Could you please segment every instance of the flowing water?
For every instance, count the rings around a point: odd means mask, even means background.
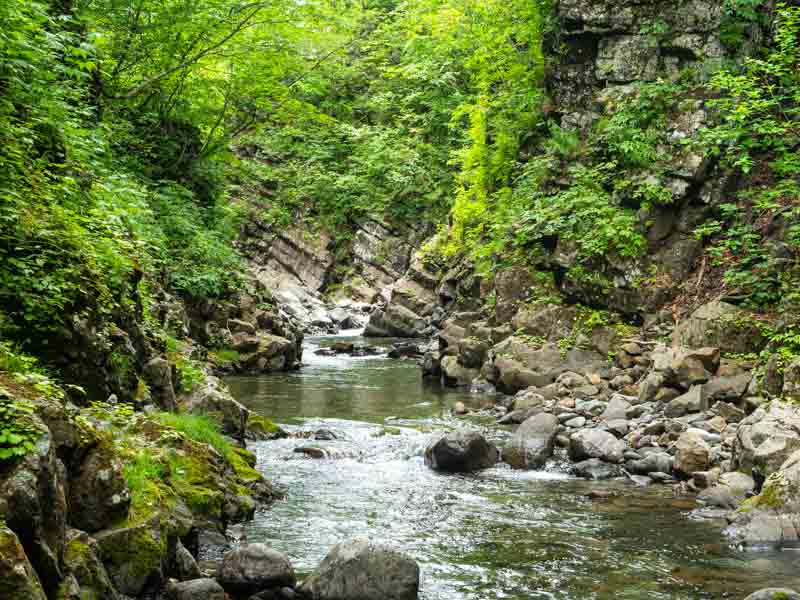
[[[286,499],[261,512],[237,533],[250,542],[263,542],[288,554],[300,576],[311,571],[335,543],[360,535],[390,543],[413,556],[422,567],[421,597],[425,600],[531,599],[588,600],[741,598],[761,587],[783,585],[800,589],[800,555],[796,551],[743,553],[728,548],[717,523],[691,518],[694,501],[659,485],[641,489],[623,481],[592,483],[571,478],[558,462],[544,471],[518,472],[501,466],[468,476],[436,474],[424,466],[422,455],[425,446],[438,432],[475,427],[500,444],[510,434],[486,421],[451,418],[449,409],[460,400],[473,407],[493,404],[492,398],[442,389],[422,382],[416,363],[382,358],[321,357],[313,351],[342,337],[324,337],[307,340],[303,369],[294,373],[228,379],[232,392],[253,411],[270,417],[292,432],[332,431],[341,439],[326,441],[295,438],[253,444],[260,470],[286,493]],[[324,449],[329,457],[315,460],[293,450],[303,445]],[[586,493],[601,486],[617,494],[606,500],[589,500]],[[351,337],[355,342],[387,345],[388,341],[370,341]]]

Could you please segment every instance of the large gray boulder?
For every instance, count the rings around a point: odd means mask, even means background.
[[[216,578],[227,592],[234,595],[252,595],[266,589],[288,586],[293,587],[296,582],[294,570],[287,556],[260,543],[254,543],[241,546],[225,555]]]
[[[176,399],[172,376],[172,366],[169,361],[162,357],[156,357],[147,362],[143,368],[142,375],[149,388],[153,400],[162,410],[169,411],[174,411],[176,408]]]
[[[581,461],[592,458],[596,458],[611,463],[620,463],[623,459],[623,454],[627,445],[609,432],[596,429],[588,429],[579,431],[571,435],[568,451],[570,458],[574,461]]]
[[[469,472],[491,467],[497,463],[499,455],[498,449],[477,432],[458,432],[444,435],[430,444],[425,451],[425,463],[431,468],[438,471],[453,472]]]
[[[800,451],[795,451],[784,463],[781,467],[767,478],[759,495],[745,501],[738,511],[729,516],[730,525],[726,532],[736,543],[748,546],[796,546],[800,540]]]
[[[761,351],[767,340],[750,313],[733,305],[720,301],[712,301],[700,307],[687,318],[676,326],[673,333],[673,341],[679,345],[691,347],[716,346],[724,353],[744,353]]]
[[[734,469],[748,473],[757,473],[763,478],[778,470],[787,458],[800,447],[800,411],[792,404],[774,401],[766,408],[760,407],[740,422],[733,448],[732,465]]]
[[[515,467],[524,468],[540,468],[548,458],[552,456],[556,437],[560,423],[555,415],[547,413],[540,413],[526,419],[515,431],[509,451],[504,452],[504,459]],[[509,454],[512,460],[508,460],[505,454]]]
[[[363,334],[368,337],[422,337],[427,326],[425,319],[407,308],[398,304],[390,303],[385,309],[373,311]]]
[[[316,569],[300,586],[299,591],[302,595],[313,600],[417,600],[419,593],[419,567],[413,559],[389,547],[377,544],[363,538],[358,538],[335,546]]]

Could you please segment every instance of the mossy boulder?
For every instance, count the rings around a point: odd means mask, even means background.
[[[789,457],[779,470],[771,474],[764,483],[760,494],[745,501],[738,510],[729,517],[731,524],[727,531],[734,541],[742,545],[759,546],[796,546],[800,540],[800,449]]]
[[[69,499],[69,520],[76,527],[91,533],[109,526],[113,523],[126,518],[131,500],[130,493],[123,475],[123,464],[113,446],[103,444],[93,448],[71,480]]]
[[[74,588],[78,588],[80,600],[118,600],[120,596],[114,587],[108,574],[99,556],[96,541],[84,532],[73,529],[68,532],[64,560],[65,579],[59,588],[58,600],[66,600],[73,597]]]
[[[280,439],[288,437],[288,433],[269,419],[260,415],[250,413],[246,425],[246,437],[250,440],[269,440]]]
[[[48,600],[37,575],[28,559],[22,546],[15,533],[3,525],[0,529],[0,597],[4,600]]]
[[[250,411],[235,400],[222,381],[215,377],[209,376],[204,383],[199,386],[190,394],[181,400],[182,407],[188,412],[192,414],[206,415],[215,419],[219,422],[223,432],[242,442],[245,438]]]
[[[731,304],[719,301],[713,301],[702,306],[675,327],[673,334],[673,342],[679,346],[694,347],[714,346],[719,348],[723,353],[741,353],[758,352],[766,345],[767,339],[752,314]]]
[[[173,538],[160,515],[156,515],[148,521],[130,526],[122,526],[101,531],[95,536],[100,557],[116,589],[122,593],[131,596],[137,596],[146,591],[157,588],[163,581],[165,565],[170,561],[170,550],[174,551],[177,540]]]

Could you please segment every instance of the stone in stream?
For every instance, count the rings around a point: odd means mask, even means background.
[[[446,434],[429,445],[425,451],[425,463],[431,468],[438,471],[453,472],[469,472],[491,467],[498,462],[499,454],[498,449],[477,432],[458,432]]]
[[[313,600],[417,600],[419,593],[419,567],[413,559],[389,547],[377,544],[365,538],[358,538],[353,540],[336,545],[328,554],[313,573],[303,582],[298,591],[301,596]]]
[[[513,436],[511,448],[504,453],[504,460],[514,468],[537,468],[542,466],[553,453],[555,437],[558,432],[559,422],[557,416],[547,413],[540,413],[525,420],[517,429]]]
[[[189,581],[169,583],[166,589],[168,596],[174,600],[226,600],[226,595],[224,589],[214,579],[208,578],[200,578]]]
[[[226,554],[222,561],[216,578],[226,591],[233,595],[252,595],[267,589],[288,586],[293,587],[296,582],[294,570],[287,556],[260,543],[255,543],[242,546]]]
[[[594,429],[577,431],[570,436],[569,455],[574,462],[592,458],[597,458],[612,463],[618,463],[622,461],[626,445],[624,441],[618,439],[610,432]]]
[[[577,476],[582,478],[594,480],[603,480],[618,477],[622,474],[618,466],[608,463],[596,458],[592,458],[576,463],[572,467],[573,473]]]

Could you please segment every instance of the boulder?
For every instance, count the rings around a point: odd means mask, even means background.
[[[491,467],[497,463],[499,455],[498,449],[477,432],[458,432],[446,434],[429,445],[425,451],[425,463],[431,468],[438,471],[453,472],[469,472]]]
[[[265,589],[288,586],[293,587],[296,582],[294,570],[287,556],[260,543],[243,545],[225,555],[219,568],[217,579],[226,592],[235,595],[252,595]]]
[[[64,569],[66,577],[59,588],[58,598],[71,598],[68,592],[73,586],[81,590],[79,598],[111,600],[121,600],[121,596],[117,592],[99,556],[96,541],[86,533],[72,528],[67,535],[67,542],[64,554]]]
[[[600,417],[602,421],[622,420],[626,419],[627,412],[630,408],[631,404],[625,397],[620,394],[614,394]]]
[[[241,441],[245,439],[249,414],[248,409],[234,399],[223,382],[216,377],[208,376],[205,381],[182,400],[182,406],[189,413],[209,416],[217,420],[220,424],[223,432]]]
[[[610,464],[594,457],[577,463],[572,466],[572,470],[575,475],[584,479],[599,480],[611,479],[622,475],[620,468],[616,465]]]
[[[557,417],[548,413],[540,413],[525,420],[516,430],[512,439],[512,447],[519,459],[519,465],[511,465],[523,468],[540,468],[553,453],[555,438],[558,431],[559,422]]]
[[[796,546],[800,540],[800,451],[796,451],[775,471],[766,480],[759,495],[745,501],[737,511],[729,516],[730,525],[726,532],[735,542],[747,546]]]
[[[686,431],[680,435],[676,443],[676,450],[674,468],[676,472],[688,477],[696,471],[703,471],[707,469],[710,464],[711,458],[711,450],[709,446],[703,438],[697,431]]]
[[[612,463],[620,463],[623,459],[623,454],[627,445],[609,432],[595,429],[577,431],[570,436],[570,442],[568,450],[570,458],[574,461],[580,461],[591,458],[595,458]]]
[[[763,478],[778,470],[791,454],[800,448],[800,410],[791,404],[777,401],[773,401],[767,408],[760,407],[740,422],[734,443],[732,457],[732,468],[747,473],[754,473]]]
[[[0,597],[4,600],[48,600],[36,573],[31,565],[19,540],[13,531],[3,525],[0,529]]]
[[[164,580],[165,563],[169,557],[169,549],[174,547],[174,538],[166,531],[160,515],[156,515],[144,522],[124,527],[106,529],[95,534],[97,553],[104,565],[116,589],[123,594],[130,596],[138,596],[144,592],[158,588]]]
[[[472,369],[480,369],[489,351],[489,343],[469,337],[460,341],[458,345],[459,354],[458,355],[458,362],[464,367]]]
[[[71,479],[69,489],[69,521],[77,528],[92,533],[100,530],[127,516],[131,498],[123,473],[123,465],[112,446],[101,444],[92,449]]]
[[[465,386],[471,384],[471,382],[480,376],[480,370],[475,368],[469,368],[462,365],[456,356],[445,356],[441,361],[441,370],[445,383],[452,386]]]
[[[376,544],[364,538],[359,538],[335,546],[316,569],[302,584],[299,589],[300,594],[312,600],[417,600],[419,593],[419,567],[413,559],[391,548]]]
[[[673,340],[676,344],[689,347],[712,346],[718,347],[723,353],[738,353],[742,354],[760,351],[768,341],[750,312],[721,301],[712,301],[695,310],[691,315],[676,326],[673,333]]]
[[[752,379],[751,373],[742,373],[736,375],[717,377],[712,379],[703,385],[703,394],[709,406],[719,401],[730,402],[737,403],[745,394]]]
[[[144,366],[142,372],[142,376],[149,388],[152,400],[163,410],[173,412],[176,408],[176,400],[174,386],[172,378],[172,372],[173,368],[169,361],[162,357],[156,357],[147,362]]]
[[[687,414],[699,412],[706,409],[707,405],[704,394],[703,386],[699,385],[695,385],[687,392],[670,401],[665,408],[664,413],[667,417],[674,418],[682,417]]]
[[[7,525],[17,536],[46,593],[53,595],[62,577],[60,561],[64,548],[66,531],[67,504],[65,490],[65,468],[56,456],[55,447],[50,432],[35,415],[22,415],[23,419],[30,420],[30,426],[42,432],[31,452],[15,462],[4,465],[0,472],[0,515]]]
[[[422,337],[427,326],[426,322],[422,317],[401,305],[390,303],[385,309],[373,311],[364,332],[365,337]]]
[[[193,580],[173,583],[167,587],[169,597],[173,600],[226,600],[226,595],[224,589],[220,586],[218,582],[210,578],[198,578]]]
[[[495,278],[494,284],[497,301],[495,308],[496,319],[500,322],[507,322],[514,316],[520,303],[526,300],[534,283],[533,275],[529,269],[521,266],[514,266],[500,271]]]
[[[631,471],[636,474],[643,475],[647,475],[653,472],[659,472],[670,473],[673,469],[673,457],[665,452],[650,452],[641,459],[628,462],[626,466]]]
[[[179,540],[175,550],[173,570],[176,577],[181,581],[185,581],[202,578],[202,575],[195,559]]]
[[[800,594],[788,588],[767,588],[755,592],[747,596],[744,600],[800,600]]]
[[[784,368],[783,377],[783,383],[782,390],[785,397],[796,400],[800,399],[800,358],[796,358]]]

